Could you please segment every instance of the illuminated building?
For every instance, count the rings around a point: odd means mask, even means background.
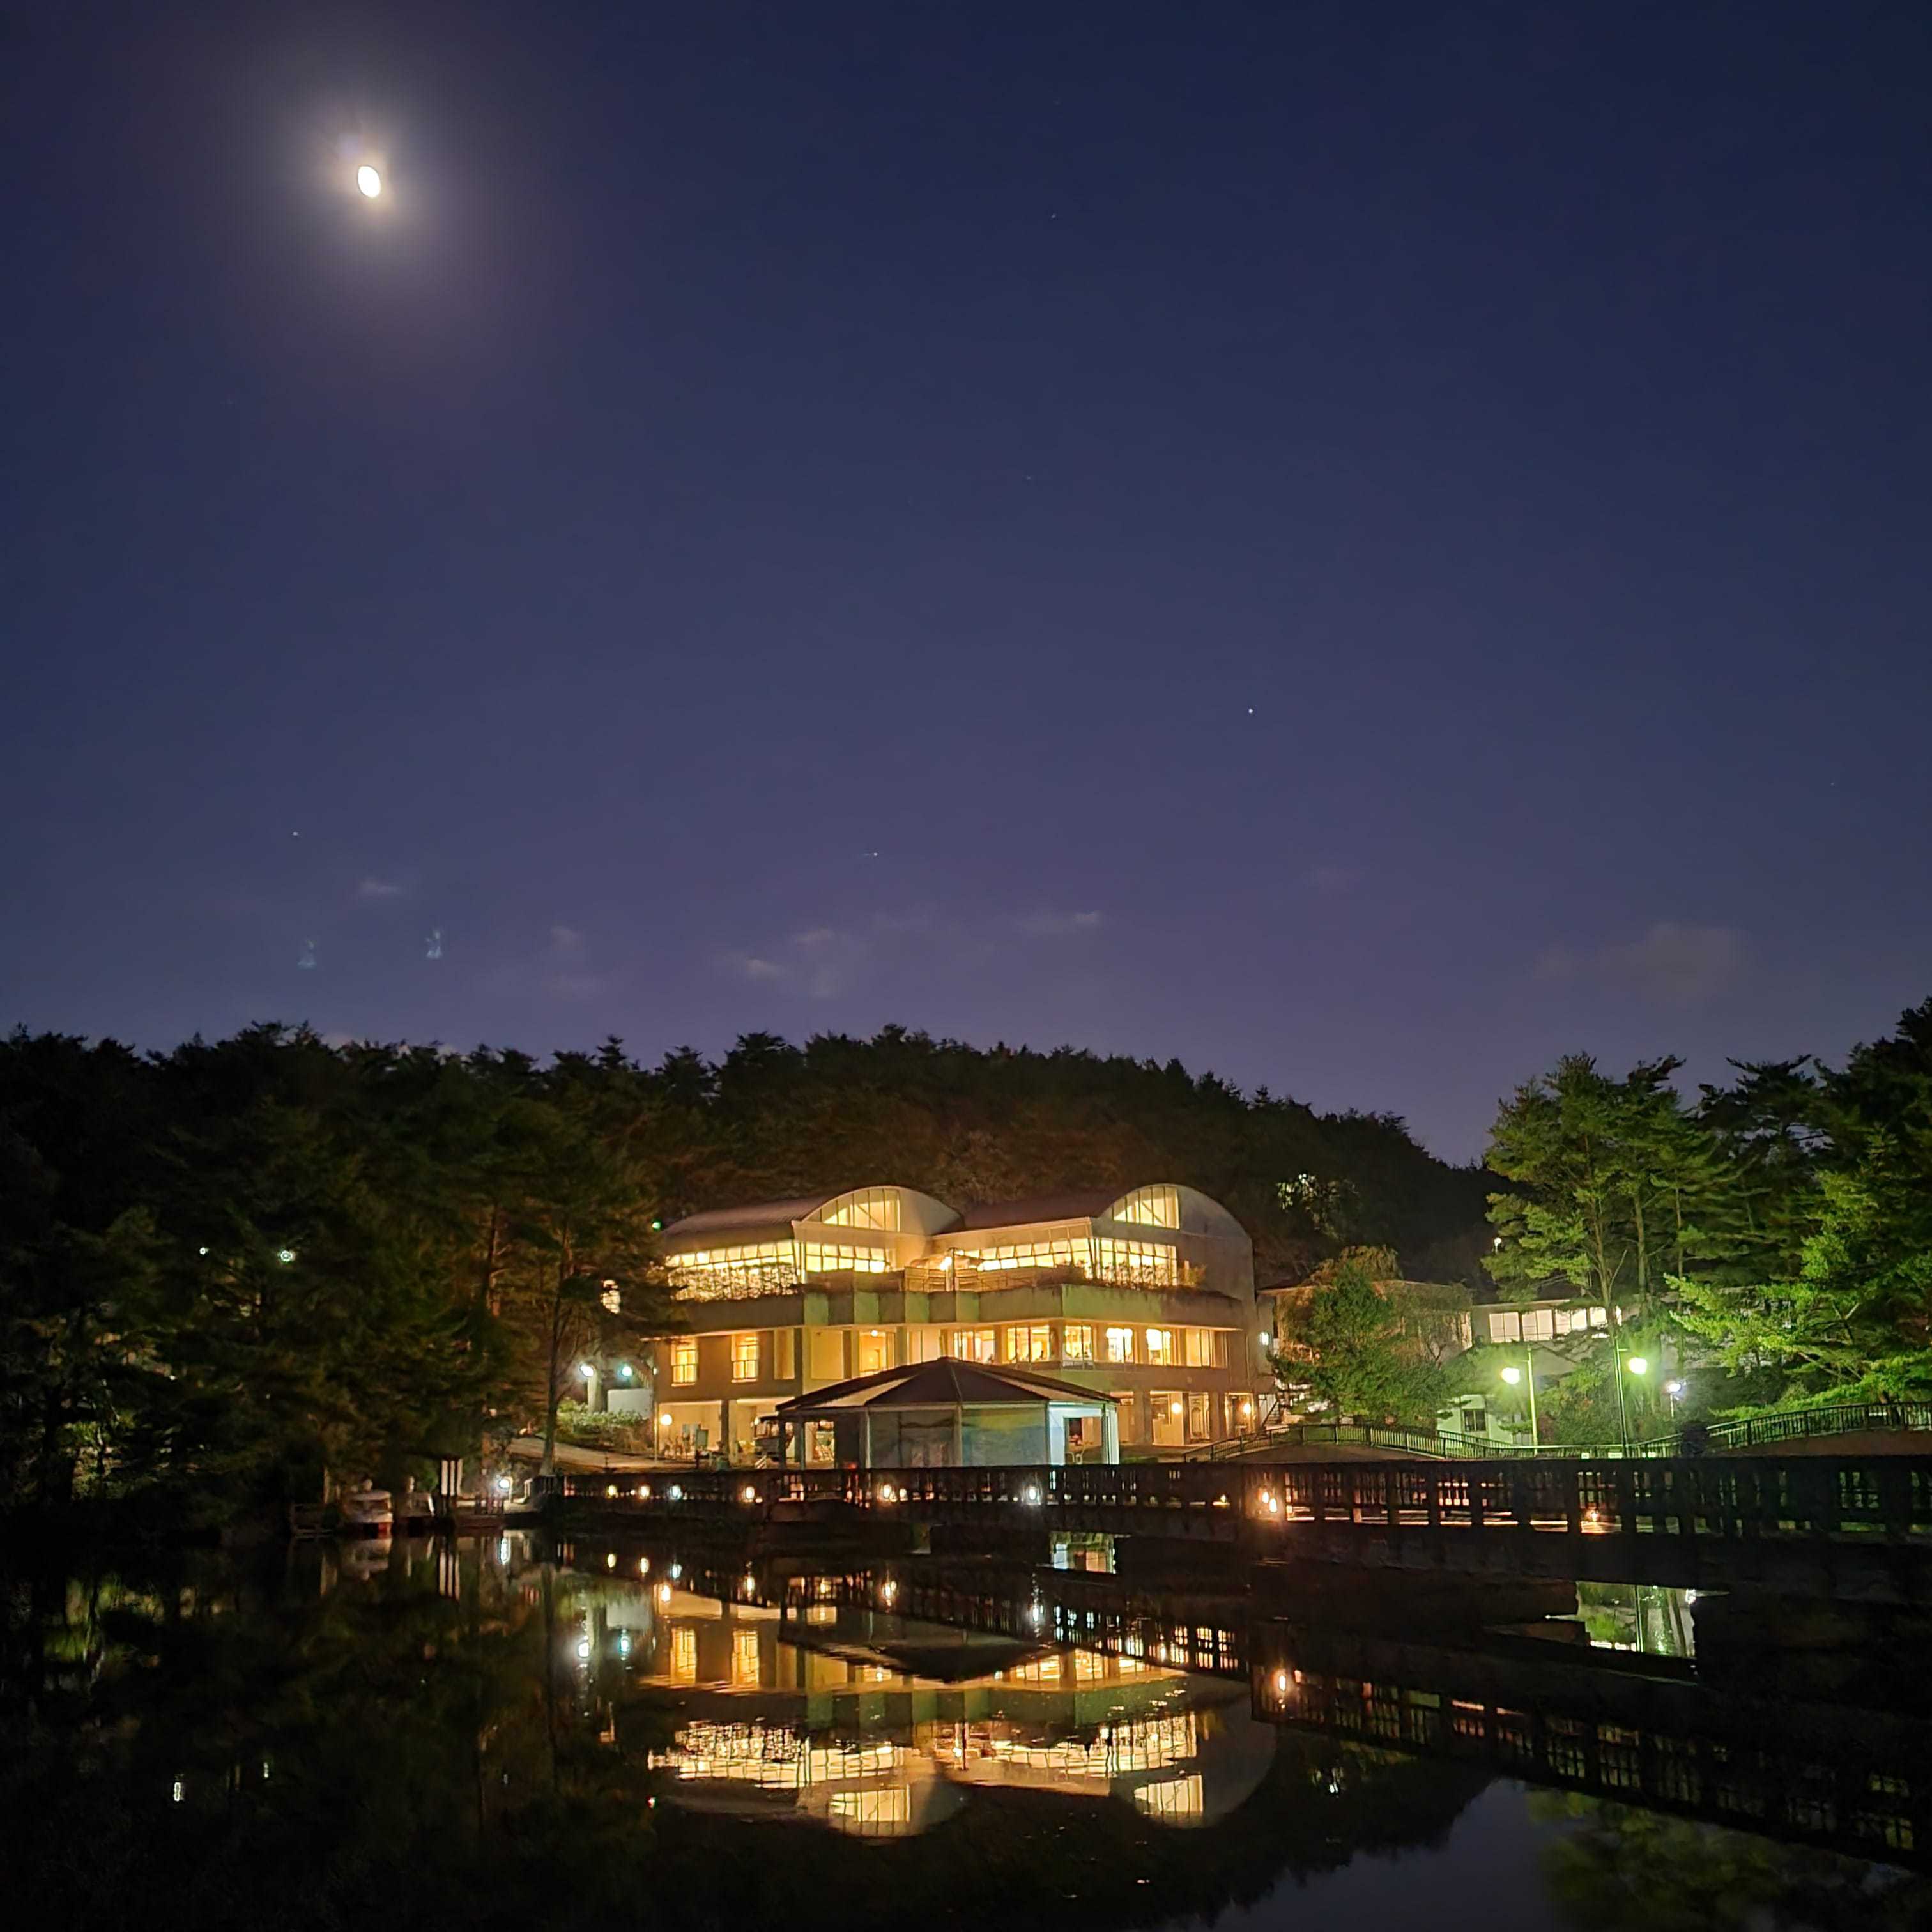
[[[688,1216],[664,1231],[665,1265],[691,1332],[651,1343],[652,1388],[611,1402],[650,1415],[660,1449],[672,1454],[718,1447],[748,1460],[762,1421],[781,1402],[852,1378],[951,1356],[974,1362],[1029,1366],[1116,1400],[1122,1442],[1178,1448],[1252,1427],[1256,1392],[1272,1385],[1258,1335],[1250,1241],[1233,1215],[1197,1190],[1167,1183],[1130,1190],[985,1204],[962,1210],[913,1189],[885,1185]],[[1100,1450],[1098,1420],[1073,1424],[1066,1449],[1076,1456]]]

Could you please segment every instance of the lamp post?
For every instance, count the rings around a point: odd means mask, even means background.
[[[1670,1413],[1671,1421],[1674,1424],[1678,1400],[1684,1393],[1684,1384],[1682,1379],[1673,1378],[1665,1382],[1664,1388],[1670,1404]]]
[[[1540,1444],[1535,1397],[1533,1351],[1526,1351],[1526,1368],[1519,1370],[1514,1364],[1504,1366],[1500,1372],[1502,1379],[1509,1386],[1516,1387],[1526,1381],[1532,1442],[1532,1454],[1535,1453]]]

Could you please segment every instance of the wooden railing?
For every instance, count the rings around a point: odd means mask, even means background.
[[[1237,1523],[1259,1534],[1304,1522],[1588,1535],[1628,1534],[1760,1539],[1857,1535],[1899,1539],[1932,1537],[1932,1458],[1880,1456],[1863,1459],[1574,1460],[1540,1458],[1466,1464],[1398,1462],[1246,1466],[1175,1463],[887,1470],[704,1471],[614,1478],[573,1474],[559,1478],[562,1495],[662,1517],[691,1512],[761,1516],[783,1504],[835,1504],[864,1514],[898,1513],[929,1520],[998,1520],[1048,1528],[1108,1527],[1155,1534],[1232,1534]]]

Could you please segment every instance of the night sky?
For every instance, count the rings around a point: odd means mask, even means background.
[[[740,1030],[928,1030],[1182,1059],[1318,1105],[1394,1110],[1449,1156],[1478,1153],[1498,1095],[1572,1048],[1606,1058],[1837,1054],[1932,992],[1928,383],[1932,11],[1922,5],[1384,5],[422,4],[9,8],[0,32],[6,408],[0,451],[0,1020],[160,1045],[276,1017],[341,1036],[721,1050]]]

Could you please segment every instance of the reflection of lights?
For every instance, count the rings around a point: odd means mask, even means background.
[[[1288,1688],[1289,1681],[1286,1670],[1277,1670],[1274,1674],[1273,1687],[1276,1696],[1285,1696]]]
[[[683,1572],[681,1563],[675,1561],[670,1564],[668,1574],[674,1580],[681,1580]]]
[[[668,1499],[673,1503],[682,1502],[683,1492],[680,1486],[676,1484],[672,1484],[667,1492]]]
[[[628,1658],[630,1654],[632,1647],[632,1639],[629,1631],[620,1632],[618,1640],[618,1648],[620,1657]]]
[[[606,1492],[607,1498],[614,1499],[616,1498],[619,1493],[617,1486],[614,1483],[607,1486]]]
[[[1271,1490],[1264,1489],[1258,1492],[1258,1500],[1263,1513],[1273,1514],[1279,1512],[1280,1504]]]
[[[1036,1628],[1044,1621],[1044,1607],[1040,1602],[1036,1601],[1029,1605],[1028,1613],[1028,1622]]]
[[[672,1593],[670,1586],[668,1583],[661,1583],[657,1588],[657,1600],[661,1605],[668,1605],[671,1599]]]
[[[881,1485],[878,1492],[879,1500],[882,1504],[890,1504],[897,1501],[897,1495],[892,1484],[889,1482]]]
[[[650,1498],[652,1492],[650,1485],[647,1483],[641,1483],[637,1486],[635,1494],[639,1500],[648,1501]]]
[[[513,1480],[508,1474],[497,1477],[496,1482],[496,1487],[500,1493],[508,1495],[513,1489]]]
[[[1022,1501],[1029,1506],[1038,1506],[1042,1502],[1042,1492],[1038,1484],[1029,1484],[1023,1492]]]
[[[172,1791],[172,1802],[178,1804],[183,1802],[184,1796],[184,1786],[183,1780],[178,1779],[173,1781]]]
[[[650,1560],[646,1556],[639,1557],[638,1563],[638,1569],[640,1576],[649,1576],[650,1570]]]
[[[507,1535],[500,1538],[497,1545],[497,1559],[500,1565],[507,1566],[511,1561],[512,1552],[510,1540]]]
[[[616,1557],[614,1552],[608,1552],[606,1559],[607,1570],[614,1570],[616,1566]]]
[[[578,1640],[576,1648],[576,1654],[580,1659],[587,1659],[591,1653],[592,1646],[590,1640],[587,1637]]]
[[[740,1492],[740,1501],[748,1505],[755,1504],[758,1499],[758,1491],[754,1486],[748,1484],[743,1487]]]

